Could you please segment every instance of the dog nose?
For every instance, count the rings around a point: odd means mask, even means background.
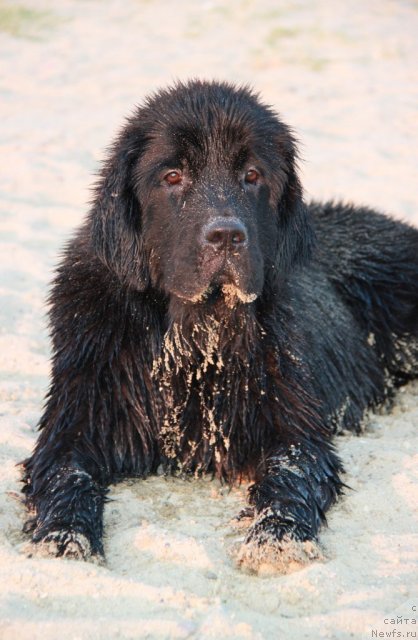
[[[245,226],[236,218],[219,218],[205,226],[203,234],[204,243],[218,250],[226,248],[233,249],[239,249],[246,245],[247,241],[247,234]]]

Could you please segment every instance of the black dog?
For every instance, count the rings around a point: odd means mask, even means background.
[[[27,502],[34,515],[25,528],[54,555],[102,555],[103,511],[108,484],[128,475],[144,477],[162,468],[169,472],[210,473],[229,482],[252,479],[246,516],[253,518],[237,560],[256,569],[264,554],[285,571],[288,559],[303,561],[316,555],[315,541],[325,513],[342,489],[342,467],[332,444],[332,433],[344,429],[359,430],[367,410],[391,398],[395,387],[418,375],[418,230],[367,209],[335,204],[305,204],[295,165],[295,141],[288,127],[250,91],[222,83],[190,82],[156,94],[131,117],[114,144],[97,185],[93,205],[85,223],[67,247],[50,295],[54,355],[52,381],[35,451],[24,464]]]

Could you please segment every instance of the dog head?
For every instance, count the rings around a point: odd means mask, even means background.
[[[250,303],[260,296],[266,287],[286,276],[290,269],[305,261],[310,254],[313,235],[302,197],[302,189],[297,175],[295,140],[289,128],[249,90],[227,84],[195,81],[164,90],[149,98],[128,121],[114,145],[102,172],[92,212],[92,240],[96,253],[119,277],[140,291],[152,287],[189,305],[208,304],[223,301],[230,305]]]

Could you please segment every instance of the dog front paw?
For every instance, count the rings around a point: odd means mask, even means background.
[[[259,514],[248,530],[244,542],[236,546],[233,552],[234,559],[239,568],[249,573],[254,573],[259,575],[288,574],[301,569],[315,560],[323,560],[324,556],[316,540],[312,539],[307,539],[294,523],[291,524],[278,513],[267,510]]]
[[[60,530],[51,531],[40,539],[35,536],[31,542],[25,545],[23,551],[30,557],[63,557],[68,559],[101,562],[100,556],[92,553],[91,545],[87,537],[81,533],[70,530],[64,529]]]

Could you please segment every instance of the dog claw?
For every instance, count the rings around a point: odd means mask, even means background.
[[[305,541],[299,541],[286,536],[281,540],[272,538],[269,542],[265,540],[261,543],[255,539],[250,540],[238,545],[233,550],[233,556],[238,567],[248,573],[260,575],[288,574],[300,570],[315,560],[324,560],[324,556],[319,546],[316,542],[311,540]]]
[[[52,531],[39,541],[34,541],[25,546],[23,550],[30,557],[62,557],[74,560],[94,560],[95,556],[92,557],[91,546],[86,536],[77,532],[65,530]]]

